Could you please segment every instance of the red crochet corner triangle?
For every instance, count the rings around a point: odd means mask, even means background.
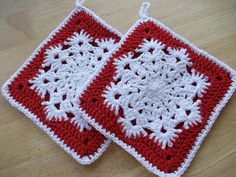
[[[84,7],[78,7],[64,20],[35,51],[25,63],[5,84],[2,89],[3,94],[9,102],[32,120],[42,129],[62,148],[76,160],[80,163],[85,164],[89,164],[98,158],[106,149],[110,142],[102,135],[84,121],[77,113],[75,101],[77,97],[72,89],[78,89],[75,83],[81,79],[85,79],[81,84],[85,83],[89,69],[95,67],[104,59],[106,53],[111,50],[110,45],[119,42],[121,34],[107,24],[93,13]],[[78,68],[83,64],[87,65],[82,67],[88,70],[84,71],[85,75]],[[74,83],[70,82],[74,73]],[[85,58],[91,61],[86,64]],[[68,83],[71,87],[67,89]],[[105,50],[104,46],[109,48]]]
[[[150,171],[160,176],[178,176],[182,175],[195,155],[203,140],[218,116],[220,111],[232,95],[235,89],[235,71],[212,56],[201,50],[169,29],[159,22],[151,18],[147,18],[146,20],[137,22],[121,40],[121,41],[107,60],[105,64],[96,74],[96,75],[84,89],[79,98],[81,112],[91,125],[125,149]]]

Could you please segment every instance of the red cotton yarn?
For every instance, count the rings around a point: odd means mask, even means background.
[[[88,83],[79,97],[79,106],[81,113],[87,121],[101,133],[105,135],[122,147],[133,156],[144,166],[151,172],[159,176],[181,176],[189,165],[207,134],[218,116],[221,110],[230,98],[235,90],[236,76],[235,71],[225,64],[207,53],[199,49],[188,41],[181,37],[153,18],[145,16],[136,22],[121,40],[120,42],[107,59],[103,67],[98,70],[92,80]]]
[[[90,164],[102,154],[111,142],[85,122],[77,113],[77,105],[74,103],[77,98],[74,92],[79,90],[78,85],[72,85],[78,82],[84,84],[81,80],[87,77],[88,72],[92,75],[92,69],[98,64],[94,61],[101,62],[114,43],[119,42],[121,34],[106,23],[92,12],[78,3],[78,7],[74,9],[71,13],[49,36],[35,51],[21,67],[4,85],[2,89],[3,94],[8,101],[15,107],[26,115],[48,134],[53,141],[54,141],[77,161],[83,164]],[[81,66],[86,64],[84,74],[79,70]],[[68,88],[68,84],[74,88]],[[57,93],[62,93],[65,95],[60,95]],[[103,48],[105,45],[108,49]],[[77,77],[81,74],[81,78]],[[73,79],[74,83],[70,83]]]

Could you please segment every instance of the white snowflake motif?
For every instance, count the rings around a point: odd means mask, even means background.
[[[188,129],[192,125],[196,124],[201,121],[201,116],[199,111],[200,97],[202,97],[205,90],[210,84],[208,78],[197,72],[193,69],[189,69],[192,64],[185,49],[182,48],[178,50],[167,47],[159,41],[151,39],[152,40],[145,40],[135,51],[141,55],[135,58],[133,53],[128,53],[128,55],[122,57],[114,60],[116,71],[114,78],[117,81],[106,88],[103,95],[105,104],[117,113],[118,115],[121,108],[123,111],[123,117],[118,118],[118,123],[121,123],[127,137],[136,137],[141,135],[149,137],[160,144],[163,149],[167,147],[173,146],[173,142],[178,135],[182,131],[181,127]]]
[[[80,33],[74,33],[72,37],[68,38],[66,42],[64,42],[64,47],[61,45],[54,46],[49,49],[45,52],[45,59],[42,65],[42,68],[39,73],[36,77],[29,81],[32,84],[31,89],[35,89],[39,95],[43,98],[49,93],[49,100],[42,102],[42,105],[45,105],[46,117],[49,121],[50,120],[54,119],[59,121],[63,119],[64,120],[71,118],[71,121],[75,123],[80,129],[81,132],[85,129],[90,129],[90,127],[86,121],[80,117],[77,106],[77,102],[79,90],[81,89],[97,68],[101,65],[111,49],[115,46],[115,41],[111,38],[107,39],[95,40],[82,30]]]

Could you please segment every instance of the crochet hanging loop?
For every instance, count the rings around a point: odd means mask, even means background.
[[[143,2],[140,8],[139,13],[141,18],[144,19],[148,18],[149,14],[148,16],[149,10],[149,8],[151,4],[148,2]]]
[[[81,7],[79,6],[83,6],[83,2],[84,4],[85,0],[76,0],[76,6]]]

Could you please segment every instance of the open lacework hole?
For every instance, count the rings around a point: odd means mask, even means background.
[[[104,51],[102,52],[107,53],[108,51],[108,49],[106,48],[102,50]]]
[[[67,62],[68,61],[64,60],[61,62],[63,65],[67,64]]]
[[[67,117],[70,119],[75,117],[75,115],[74,114],[70,112],[66,112]]]
[[[132,59],[135,59],[139,57],[142,53],[140,52],[134,52],[134,56],[133,54]]]
[[[115,94],[114,98],[115,96],[115,99],[119,99],[121,95],[119,94]]]
[[[43,67],[43,69],[46,73],[47,72],[51,69],[51,65]]]
[[[178,129],[182,129],[184,124],[184,122],[181,122],[177,124],[175,128]]]
[[[30,87],[33,85],[30,83],[27,84],[29,88]]]
[[[124,112],[121,106],[119,109],[119,115],[120,117],[124,117]]]
[[[83,142],[86,146],[89,142],[89,139],[87,138],[86,137],[83,141]]]
[[[167,132],[166,128],[165,130],[163,126],[161,129],[161,133],[166,133]]]
[[[49,83],[50,82],[46,79],[42,82],[45,84]]]
[[[150,30],[151,29],[147,28],[144,30],[147,35],[150,31]]]
[[[97,43],[93,41],[94,42],[89,42],[91,46],[92,45],[94,47],[98,47],[98,44]]]
[[[78,19],[77,21],[77,25],[80,25],[81,21],[82,23],[81,19]]]
[[[147,51],[150,52],[152,54],[154,50],[154,48],[151,48]]]
[[[129,64],[126,64],[124,67],[124,69],[129,70],[131,69]]]
[[[222,77],[221,76],[217,76],[216,79],[216,80],[221,81],[222,79]]]
[[[98,57],[98,59],[97,57],[98,61],[101,61],[102,57]]]
[[[54,57],[54,59],[58,59],[59,57],[59,55],[57,53]]]
[[[62,99],[63,101],[66,100],[67,96],[66,94],[62,96]]]
[[[98,100],[96,98],[92,98],[91,101],[92,103],[96,103]]]
[[[190,115],[191,111],[192,110],[185,110],[187,116]]]
[[[149,135],[153,133],[153,131],[147,128],[144,128],[144,131]]]
[[[70,45],[63,44],[62,49],[62,50],[66,50],[70,48]],[[58,54],[57,57],[54,58],[58,59],[59,58]]]
[[[23,90],[24,86],[23,84],[19,84],[18,86],[19,90]]]
[[[197,102],[195,101],[199,100],[199,97],[197,95],[193,98],[193,102]]]
[[[171,160],[172,156],[171,155],[167,155],[166,158],[166,160]]]
[[[137,119],[134,119],[130,121],[133,126],[136,126],[137,125],[136,120]]]
[[[60,103],[57,103],[55,104],[54,105],[57,110],[60,110]]]

